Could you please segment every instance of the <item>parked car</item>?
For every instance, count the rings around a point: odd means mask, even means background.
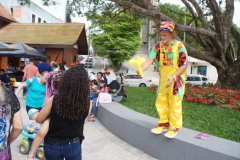
[[[90,80],[94,80],[95,79],[96,81],[97,77],[96,79],[96,74],[92,71],[88,71],[89,78]]]
[[[93,57],[88,57],[86,60],[93,62]]]
[[[194,84],[198,85],[202,85],[204,83],[210,83],[209,78],[206,76],[201,75],[197,75],[191,74],[192,75],[187,75],[186,78],[186,83]]]
[[[139,87],[148,87],[152,84],[152,80],[151,78],[143,77],[138,76],[140,75],[134,74],[127,74],[123,77],[125,77],[125,81],[124,85],[128,86]]]
[[[87,59],[85,62],[85,68],[92,68],[93,66],[93,61]]]
[[[81,55],[78,57],[79,61],[80,61],[84,59],[84,56]]]

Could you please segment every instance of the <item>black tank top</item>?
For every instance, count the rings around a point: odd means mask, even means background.
[[[84,138],[83,133],[84,122],[88,114],[88,111],[81,117],[77,120],[73,121],[59,117],[56,112],[56,105],[53,99],[52,107],[50,115],[50,119],[49,130],[44,140],[48,143],[48,141],[52,141],[53,138],[55,142],[57,140],[70,139],[77,138],[77,136],[80,140],[81,142]]]

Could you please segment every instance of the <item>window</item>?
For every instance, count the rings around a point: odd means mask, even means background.
[[[41,18],[38,18],[38,23],[41,23]]]
[[[207,70],[207,66],[198,66],[198,71],[197,72],[198,74],[206,76]]]
[[[77,59],[75,55],[73,57],[73,62],[76,62]]]
[[[193,77],[193,81],[201,81],[201,78],[199,77]]]
[[[208,81],[208,78],[204,77],[202,77],[202,81]]]
[[[126,79],[131,79],[130,75],[126,75],[125,78]]]
[[[32,14],[32,23],[35,23],[35,16],[36,15]]]
[[[125,79],[142,79],[140,76],[136,75],[127,75],[126,74]]]
[[[201,81],[201,78],[197,76],[188,76],[186,80],[187,81]]]
[[[11,13],[13,16],[13,8],[11,8]]]
[[[138,79],[138,75],[131,75],[131,79]]]
[[[45,19],[44,22],[45,23],[46,23]]]

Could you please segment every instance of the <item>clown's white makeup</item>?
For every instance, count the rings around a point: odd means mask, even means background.
[[[168,41],[166,40],[162,40],[161,39],[162,43],[166,43]]]
[[[170,45],[172,42],[173,37],[171,33],[171,32],[165,30],[161,30],[163,31],[160,31],[160,36],[161,40],[164,45]]]

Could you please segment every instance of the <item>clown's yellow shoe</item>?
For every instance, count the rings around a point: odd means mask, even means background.
[[[178,132],[175,130],[170,130],[172,129],[168,130],[168,132],[164,134],[164,136],[170,138],[174,138],[177,134]]]
[[[169,126],[163,126],[155,128],[154,128],[150,131],[153,133],[157,134],[161,134],[163,132],[167,132],[169,128]]]

